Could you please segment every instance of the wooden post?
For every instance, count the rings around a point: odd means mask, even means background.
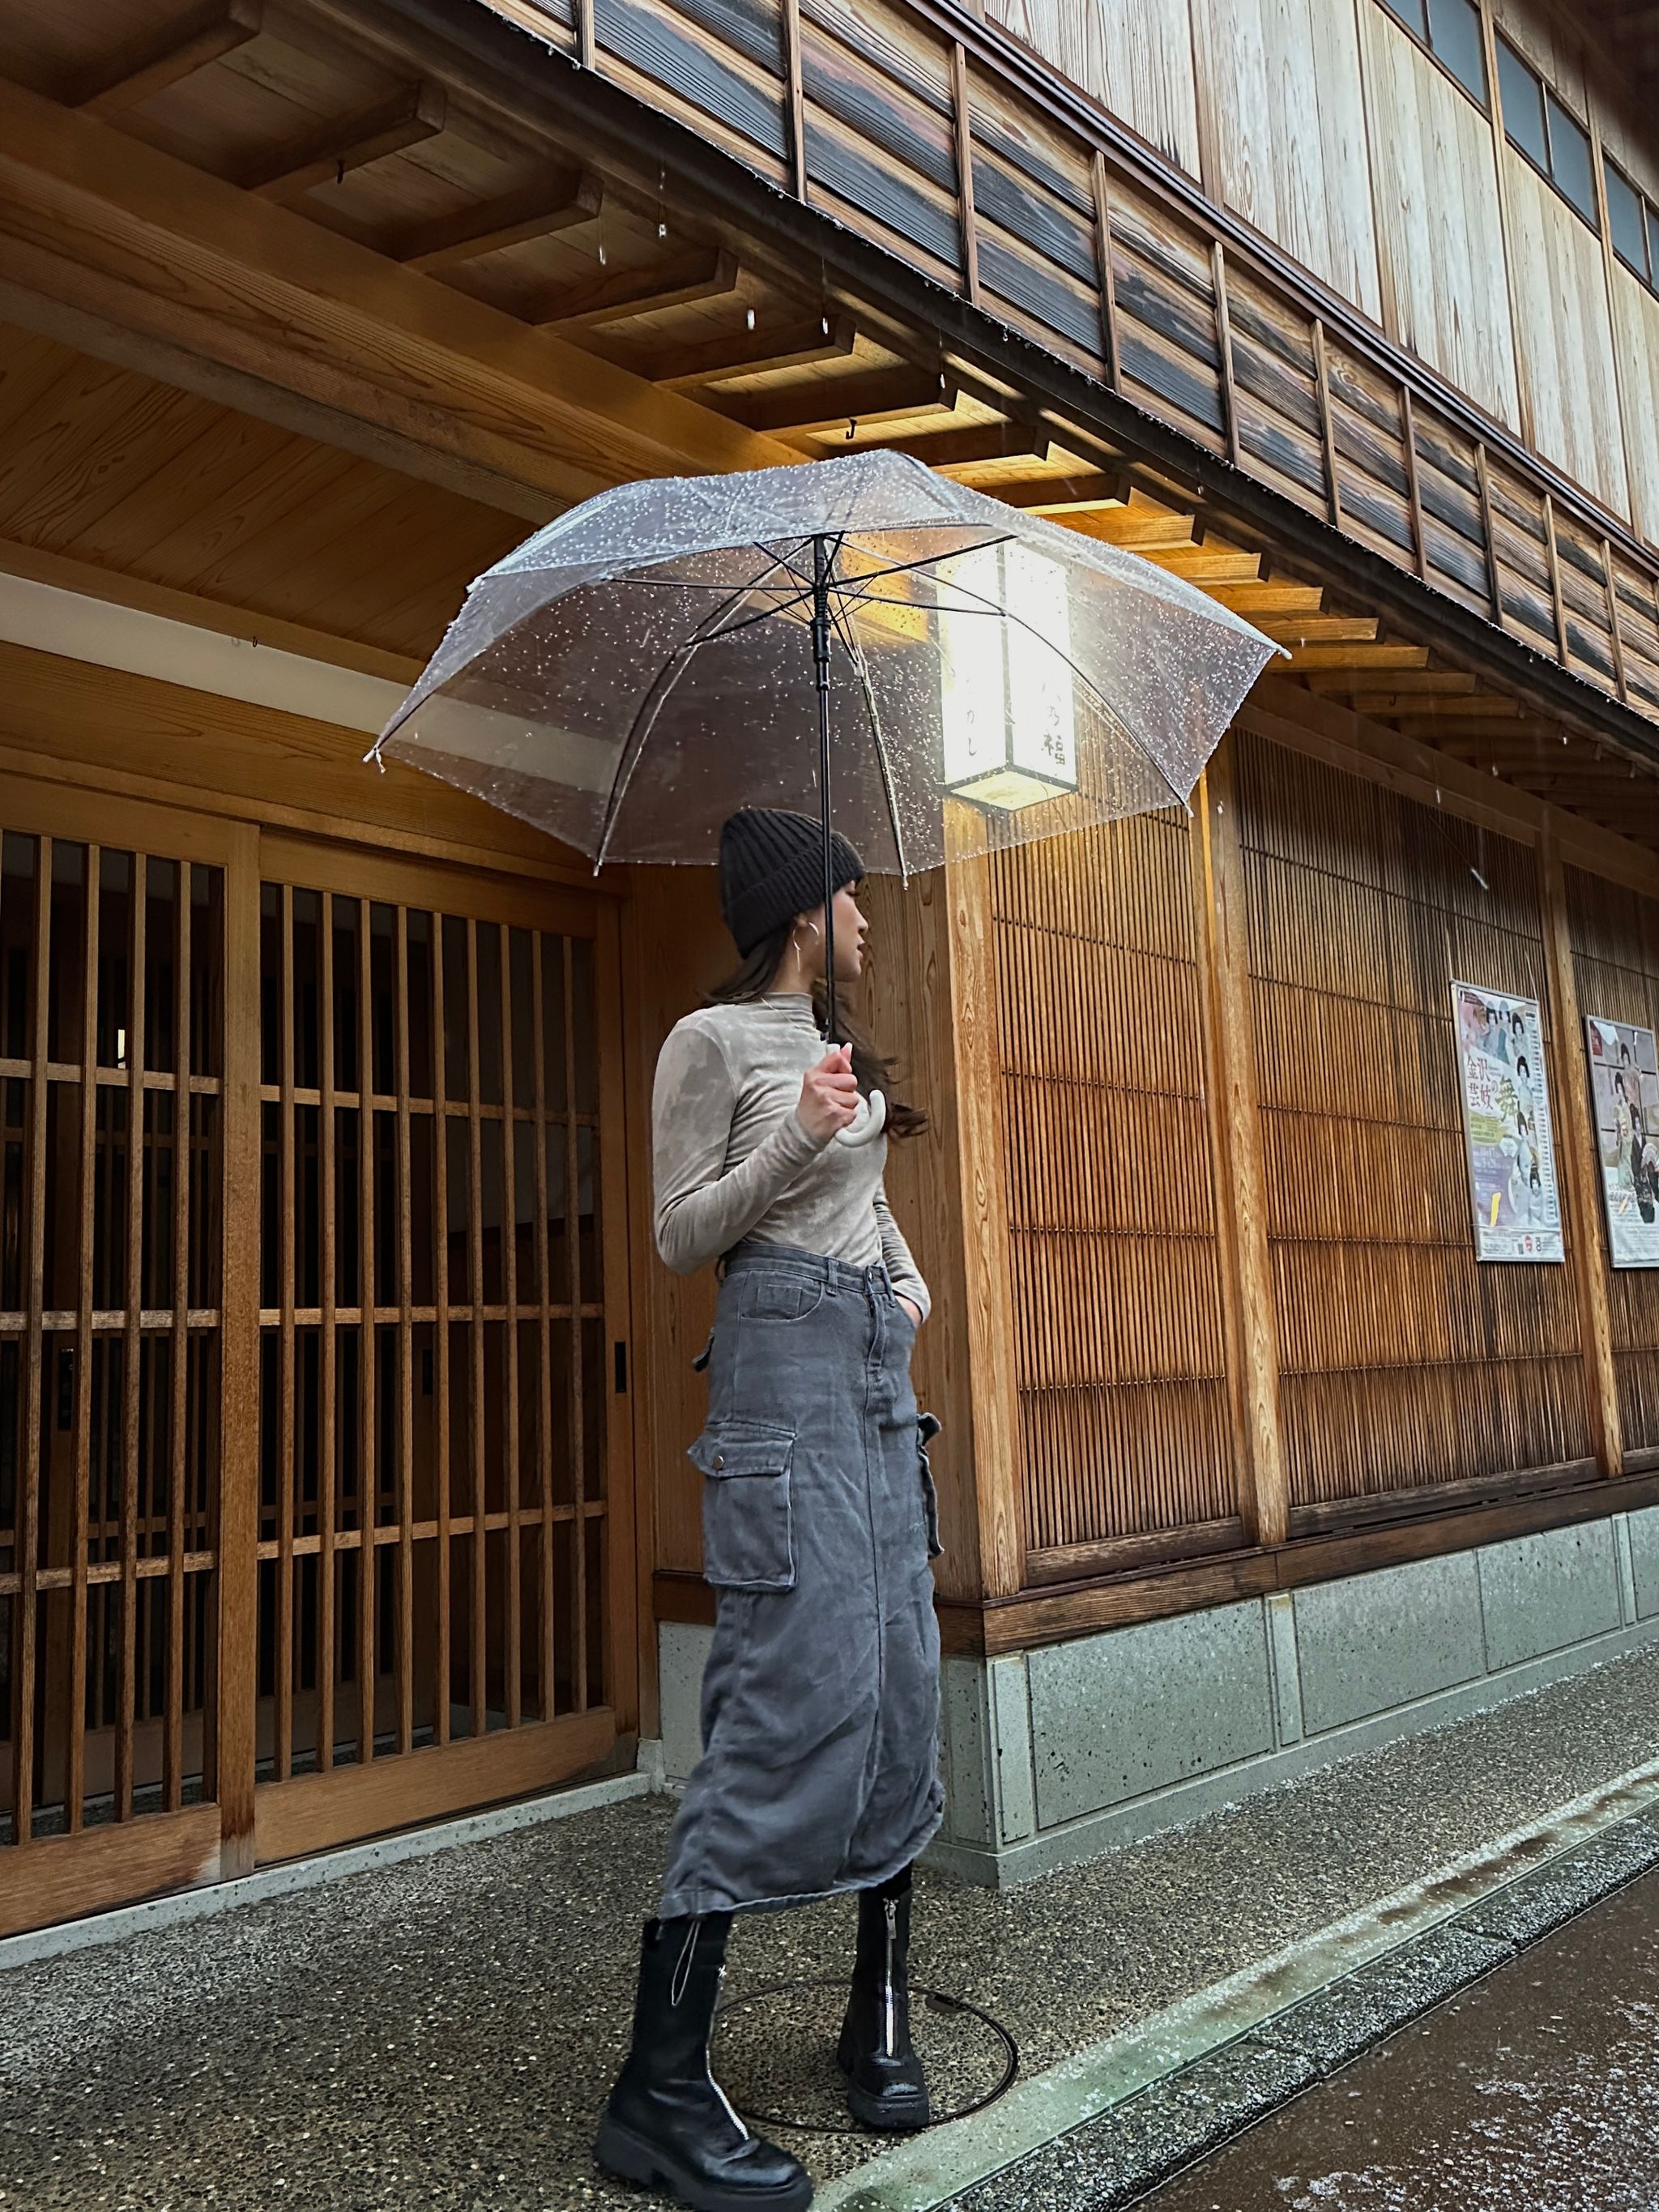
[[[1565,609],[1563,593],[1553,498],[1547,491],[1544,494],[1543,505],[1547,556],[1559,656],[1564,667],[1569,665],[1570,655]]]
[[[969,80],[966,50],[959,41],[951,47],[951,72],[958,184],[960,233],[965,295],[971,306],[981,305],[972,158],[972,127]]]
[[[804,79],[799,0],[783,0],[782,14],[785,70],[786,124],[791,187],[796,198],[805,204],[808,198],[804,102]]]
[[[1501,629],[1504,628],[1501,589],[1501,579],[1496,541],[1487,453],[1484,441],[1476,444],[1475,457],[1480,503],[1492,621]]]
[[[1103,331],[1108,381],[1114,392],[1121,389],[1121,352],[1117,316],[1112,246],[1110,184],[1104,153],[1096,149],[1092,161],[1096,221],[1096,246]]]
[[[1419,578],[1426,580],[1428,574],[1428,556],[1425,526],[1421,498],[1414,420],[1414,405],[1410,387],[1402,384],[1401,390],[1403,441],[1416,568]]]
[[[1220,392],[1227,441],[1228,458],[1234,467],[1242,467],[1242,449],[1238,422],[1231,320],[1227,293],[1224,246],[1218,237],[1212,246],[1212,267],[1219,363]]]
[[[1603,535],[1601,543],[1612,652],[1618,695],[1622,703],[1629,704],[1629,691],[1623,643],[1613,550],[1609,538]]]
[[[259,1218],[261,1172],[260,1075],[260,890],[258,833],[249,828],[235,831],[225,870],[225,1000],[220,1499],[216,1534],[218,1620],[214,1710],[214,1765],[221,1823],[220,1877],[228,1880],[252,1871],[254,1862],[259,1449],[259,1258],[247,1226]],[[188,1105],[188,1069],[177,1072],[180,1111]],[[278,1650],[278,1670],[292,1663],[289,1652]],[[187,870],[182,870],[181,896],[187,896]]]
[[[1323,319],[1315,318],[1312,331],[1317,398],[1328,493],[1328,516],[1333,526],[1340,530],[1344,528],[1340,487],[1329,383],[1327,338]]]
[[[1267,1230],[1267,1203],[1254,1047],[1244,871],[1236,781],[1237,734],[1228,733],[1200,784],[1192,841],[1212,1140],[1218,1194],[1217,1212],[1232,1384],[1240,1510],[1249,1540],[1259,1545],[1283,1543],[1289,1534],[1289,1501],[1282,1448],[1279,1401],[1279,1357]]]
[[[1583,1029],[1578,1001],[1566,902],[1564,866],[1553,830],[1546,824],[1539,842],[1540,893],[1559,1109],[1558,1153],[1564,1164],[1571,1218],[1567,1255],[1574,1272],[1583,1345],[1588,1405],[1597,1462],[1605,1476],[1623,1473],[1622,1427],[1601,1221],[1601,1199],[1596,1163],[1595,1134],[1585,1074]]]
[[[1012,1595],[1024,1585],[1024,1552],[1021,1444],[1002,1108],[1002,1085],[989,860],[967,845],[977,826],[960,820],[969,809],[947,809],[946,921],[951,962],[949,1008],[953,1036],[955,1093],[965,1285],[967,1372],[971,1378],[971,1423],[981,1595]]]

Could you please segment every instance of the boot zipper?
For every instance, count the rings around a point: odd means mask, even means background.
[[[884,2027],[884,2053],[890,2058],[896,2057],[896,1994],[894,1984],[896,1903],[893,1899],[883,1899],[885,1924],[885,1954],[883,1993]]]
[[[704,2048],[705,2071],[711,2087],[742,2139],[746,2142],[751,2139],[747,2127],[731,2104],[725,2093],[713,2075],[708,2045],[706,2041]],[[718,1972],[716,2008],[718,2012],[719,1988],[723,1987],[726,1969],[723,1963]]]

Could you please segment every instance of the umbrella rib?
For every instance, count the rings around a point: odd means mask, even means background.
[[[677,647],[658,673],[637,711],[614,772],[594,861],[594,874],[604,866],[622,804],[637,764],[666,700],[697,650],[717,637],[731,634],[716,627],[732,605],[741,604],[761,580],[757,579],[730,593],[722,605],[712,611],[691,637]]]
[[[858,673],[864,695],[884,788],[902,881],[908,884],[909,875],[891,770],[866,656],[842,607],[832,606],[830,618]]]

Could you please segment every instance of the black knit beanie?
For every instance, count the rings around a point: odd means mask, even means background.
[[[740,957],[746,958],[769,935],[799,914],[817,908],[824,899],[822,823],[807,816],[787,810],[743,808],[723,824],[720,844],[720,877],[722,912]],[[866,872],[860,854],[843,836],[831,831],[831,890],[858,880]]]

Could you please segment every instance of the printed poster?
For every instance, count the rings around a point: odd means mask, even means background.
[[[1593,1105],[1607,1226],[1610,1261],[1614,1268],[1659,1267],[1659,1066],[1656,1060],[1656,1037],[1652,1030],[1593,1016],[1586,1020]]]
[[[1565,1258],[1538,1002],[1453,982],[1462,1104],[1478,1257],[1483,1261],[1561,1262]]]

